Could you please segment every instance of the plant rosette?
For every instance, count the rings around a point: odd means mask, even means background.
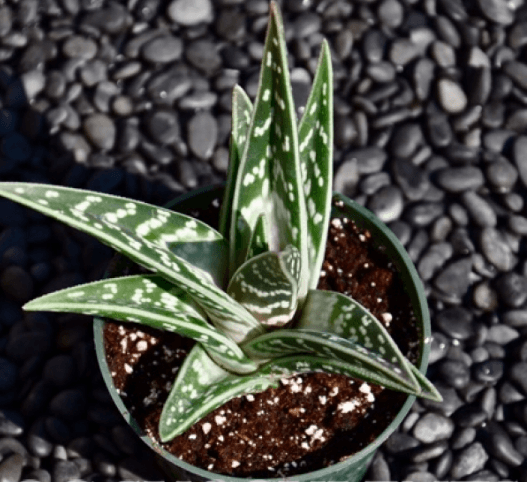
[[[24,304],[24,310],[78,313],[138,324],[175,333],[196,341],[176,374],[159,420],[158,433],[163,444],[175,439],[219,407],[234,399],[278,387],[283,379],[316,372],[344,375],[409,395],[407,411],[414,396],[440,400],[440,395],[424,375],[428,348],[423,338],[417,367],[402,352],[382,321],[356,300],[342,293],[317,289],[323,263],[332,208],[333,148],[333,92],[331,59],[328,43],[323,41],[310,95],[299,122],[293,103],[283,25],[277,4],[272,1],[257,94],[254,105],[240,86],[234,88],[229,170],[217,230],[193,217],[126,198],[65,187],[19,182],[0,182],[0,195],[92,235],[147,270],[143,273],[102,280],[48,294]],[[344,209],[344,216],[367,225],[372,235],[387,240],[384,248],[394,259],[425,337],[429,337],[429,323],[423,291],[415,271],[394,236],[362,208],[342,197],[332,209]],[[195,469],[196,480],[215,479],[214,473]],[[339,463],[330,472],[341,477]]]
[[[429,342],[431,334],[429,314],[424,289],[413,264],[406,251],[392,231],[369,210],[352,200],[338,193],[334,193],[331,218],[352,220],[361,231],[367,231],[371,234],[374,250],[380,249],[388,260],[392,261],[399,282],[404,286],[404,290],[409,299],[414,320],[419,334],[416,366],[423,375],[426,373],[430,348]],[[199,468],[184,461],[172,454],[156,439],[146,433],[144,425],[136,421],[121,393],[116,389],[105,347],[104,329],[106,322],[100,318],[96,318],[94,325],[94,337],[98,362],[106,384],[118,409],[127,422],[137,434],[155,453],[160,466],[171,480],[241,482],[249,479],[218,474]],[[402,422],[414,403],[415,397],[410,395],[393,414],[393,418],[384,427],[374,441],[342,462],[316,471],[298,475],[293,475],[286,479],[268,479],[271,480],[288,480],[301,482],[318,481],[343,481],[357,482],[362,479],[377,449],[397,428]],[[167,208],[186,213],[196,210],[208,212],[215,200],[221,199],[224,191],[224,187],[206,187],[184,195],[167,204]],[[112,277],[118,274],[122,269],[134,265],[122,256],[116,255],[105,277]],[[257,476],[256,480],[265,480]]]

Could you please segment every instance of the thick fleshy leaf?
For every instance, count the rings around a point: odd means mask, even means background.
[[[362,311],[370,312],[357,302],[347,297],[358,309],[348,307],[342,314],[338,315],[338,300],[334,297],[324,294],[329,292],[317,290],[315,291],[309,291],[304,310],[297,327],[323,331],[323,332],[332,333],[342,337],[351,337],[356,340],[357,333],[361,334],[360,339],[363,343],[371,344],[362,336],[365,330],[360,330],[360,325],[359,321],[362,317]],[[411,372],[420,386],[420,392],[418,396],[424,398],[428,398],[432,400],[441,401],[442,397],[437,390],[427,378],[404,356],[404,361],[408,370]],[[375,322],[368,325],[369,330],[373,327],[374,331],[370,333],[370,339],[375,338],[375,331],[385,331],[385,327],[374,318]],[[335,317],[324,315],[320,316],[318,315],[332,311],[336,315]],[[359,330],[355,327],[352,331],[352,328],[359,323]],[[342,303],[349,304],[347,300],[341,300]],[[339,298],[344,295],[335,297]],[[305,311],[309,310],[310,314]],[[333,301],[329,299],[334,298]]]
[[[297,281],[300,270],[300,255],[297,249],[289,245],[284,251],[279,253],[267,252],[250,259],[236,271],[230,282],[227,293],[239,303],[261,323],[266,326],[279,327],[288,323],[296,312],[297,304],[297,294],[298,286]]]
[[[278,387],[280,379],[311,372],[320,372],[340,374],[371,382],[392,389],[415,395],[416,391],[398,383],[378,372],[372,372],[356,364],[350,364],[341,360],[304,354],[280,357],[267,362],[253,373],[239,377],[235,377],[213,363],[198,343],[193,349],[186,359],[178,374],[176,381],[166,402],[161,415],[159,430],[162,442],[166,442],[179,435],[208,414],[231,399],[245,394],[261,392],[270,387]],[[419,396],[435,400],[438,398],[429,396],[429,392],[421,391]]]
[[[34,183],[12,182],[0,182],[0,195],[54,218],[76,228],[81,229],[84,222],[89,221],[82,216],[89,213],[113,224],[117,224],[131,232],[137,237],[148,241],[157,246],[169,249],[173,243],[223,240],[222,235],[205,223],[189,216],[174,212],[168,209],[118,196],[98,192],[66,187]]]
[[[230,235],[231,278],[233,273],[246,259],[251,237],[243,227],[248,226],[252,234],[260,214],[265,215],[273,229],[269,236],[270,249],[276,252],[283,251],[287,245],[295,245],[301,256],[303,273],[299,290],[299,299],[303,300],[307,291],[307,221],[298,150],[298,137],[296,117],[291,90],[282,21],[276,3],[272,2],[270,8],[270,17],[264,49],[258,90],[244,152],[240,164],[232,204],[232,215]]]
[[[390,389],[413,395],[417,395],[416,390],[399,383],[379,372],[371,371],[367,367],[356,364],[351,364],[342,360],[306,354],[293,355],[276,358],[266,363],[259,368],[257,372],[248,376],[269,376],[271,380],[281,377],[291,377],[300,374],[314,372],[319,372],[340,374],[377,384]]]
[[[319,280],[320,271],[324,257],[331,207],[333,172],[333,87],[331,57],[328,43],[324,39],[322,46],[317,68],[310,95],[299,125],[299,143],[300,161],[307,214],[309,271],[309,289],[315,289]]]
[[[402,391],[410,391],[417,394],[420,389],[417,382],[401,357],[386,358],[356,342],[335,335],[314,330],[298,329],[283,329],[267,333],[242,344],[242,348],[247,355],[254,360],[266,360],[292,354],[309,353],[331,360],[341,360],[362,373],[362,378],[371,381],[390,379],[392,386],[397,386]]]
[[[443,400],[442,396],[432,383],[408,360],[406,360],[408,366],[411,370],[413,374],[420,386],[420,391],[418,395],[421,398],[426,398],[438,402],[442,402]]]
[[[247,255],[247,260],[254,257],[264,253],[270,251],[269,241],[269,237],[271,229],[264,214],[261,214],[258,219],[253,232],[249,245],[249,249]]]
[[[185,260],[194,266],[202,270],[210,275],[214,284],[224,290],[228,282],[228,244],[225,239],[212,241],[200,241],[184,243],[175,243],[170,246],[170,251],[177,256]]]
[[[361,346],[377,356],[395,365],[404,373],[404,377],[410,379],[415,386],[416,381],[406,363],[406,359],[384,326],[363,306],[355,300],[341,293],[319,290],[310,290],[300,318],[295,328],[314,330],[337,335]]]
[[[200,344],[196,344],[193,348],[182,365],[161,414],[159,426],[159,433],[162,442],[167,442],[183,432],[206,415],[233,398],[249,393],[260,392],[271,386],[278,387],[278,380],[274,377],[254,374],[243,376],[236,376],[224,370],[212,361]]]
[[[174,332],[201,342],[216,362],[224,367],[237,373],[249,373],[256,369],[257,365],[247,358],[236,343],[208,323],[204,313],[187,293],[158,275],[135,275],[93,282],[44,295],[27,303],[23,308],[29,311],[44,311],[76,313],[100,316],[122,321],[135,322],[158,329]]]
[[[253,106],[248,96],[240,85],[235,85],[233,90],[232,101],[232,119],[231,134],[229,150],[229,164],[226,187],[224,192],[223,201],[220,214],[220,231],[225,238],[228,239],[231,219],[231,209],[236,179],[241,158],[244,150],[251,118]]]
[[[212,276],[169,251],[170,245],[190,238],[196,241],[217,241],[222,236],[205,224],[192,218],[144,203],[140,203],[124,198],[75,189],[37,184],[15,183],[0,183],[0,195],[40,212],[91,235],[141,265],[152,270],[189,293],[206,312],[213,324],[238,343],[264,331],[260,324],[241,306],[215,285]]]

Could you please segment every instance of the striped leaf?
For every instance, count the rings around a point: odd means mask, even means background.
[[[322,46],[314,81],[311,90],[299,127],[299,145],[300,161],[307,214],[307,231],[309,266],[309,289],[316,289],[324,257],[331,207],[333,171],[333,87],[331,57],[328,43],[324,39]]]
[[[260,215],[265,215],[273,229],[269,236],[270,250],[277,252],[284,250],[287,245],[294,245],[301,254],[303,275],[299,289],[299,297],[302,301],[307,291],[307,223],[299,157],[297,124],[290,83],[283,28],[277,5],[273,1],[270,8],[270,17],[264,49],[258,90],[244,151],[241,159],[232,201],[232,216],[230,234],[231,275],[246,259],[253,231]]]
[[[395,345],[396,351],[400,351],[381,323],[369,313],[367,309],[354,300],[344,295],[320,290],[310,290],[304,308],[302,315],[296,327],[330,333],[357,341],[362,344],[370,345],[370,341],[380,334],[381,337],[387,336],[391,345]],[[425,376],[405,357],[403,357],[406,368],[413,375],[420,387],[419,397],[426,398],[441,402],[442,398],[437,390]],[[370,315],[374,321],[361,329],[361,321],[363,314]],[[343,308],[343,312],[339,314],[339,306]],[[334,316],[326,315],[331,312]],[[368,338],[365,337],[364,333],[368,334]]]
[[[227,293],[239,303],[261,323],[266,326],[279,327],[288,323],[296,312],[297,304],[298,279],[301,260],[297,249],[289,245],[282,253],[267,252],[252,258],[239,268],[230,281]]]
[[[410,379],[414,386],[416,381],[406,363],[406,359],[399,349],[386,329],[367,309],[355,300],[341,293],[319,290],[310,290],[300,318],[296,328],[320,331],[338,336],[346,339],[363,347],[368,350],[376,356],[396,365],[404,373],[404,377]]]
[[[0,182],[0,195],[54,218],[82,231],[84,223],[90,221],[84,218],[84,213],[89,213],[129,231],[137,237],[146,240],[159,247],[169,249],[173,244],[204,241],[215,241],[224,239],[221,234],[206,224],[192,217],[146,203],[108,194],[73,188],[34,183],[12,182]],[[90,227],[89,235],[97,233],[97,227]]]
[[[42,296],[27,303],[23,308],[29,311],[44,311],[76,313],[100,316],[122,321],[134,322],[188,337],[202,343],[215,361],[226,368],[238,373],[248,373],[256,369],[257,365],[246,357],[238,345],[207,322],[204,313],[188,294],[158,275],[135,275],[98,281],[62,290]]]
[[[432,383],[408,360],[406,358],[407,365],[416,379],[420,386],[420,391],[418,395],[421,398],[425,398],[434,401],[438,402],[442,402],[443,400],[442,396]]]
[[[232,100],[232,109],[231,134],[229,150],[229,164],[226,187],[224,192],[223,201],[220,214],[220,231],[225,238],[228,238],[229,229],[231,220],[231,209],[237,173],[247,137],[248,129],[250,124],[253,106],[248,96],[245,92],[238,84],[234,86]]]
[[[377,384],[390,389],[413,395],[416,395],[416,390],[405,385],[397,382],[391,377],[384,376],[381,372],[371,371],[368,367],[349,363],[338,359],[334,359],[306,354],[292,355],[273,359],[262,366],[255,373],[249,376],[268,376],[272,381],[278,377],[290,377],[305,373],[318,372],[339,374]]]
[[[215,285],[209,274],[172,253],[169,248],[170,244],[188,239],[199,241],[222,239],[221,235],[205,224],[192,218],[144,203],[140,203],[124,198],[64,187],[19,183],[0,183],[0,195],[40,212],[91,235],[141,265],[154,271],[190,294],[207,314],[215,326],[238,343],[264,331],[260,324],[241,306]]]
[[[192,350],[183,363],[163,409],[160,420],[159,431],[162,442],[166,442],[181,434],[212,411],[234,398],[250,393],[259,393],[270,387],[278,387],[280,379],[311,372],[320,372],[341,374],[378,384],[384,387],[410,394],[416,394],[415,390],[394,381],[392,377],[385,377],[381,372],[371,372],[366,367],[355,364],[351,364],[341,360],[303,354],[276,358],[264,364],[255,372],[244,376],[234,376],[213,363],[199,343]],[[426,396],[421,391],[420,396]]]
[[[266,360],[294,354],[309,353],[330,360],[339,360],[347,364],[359,373],[362,379],[374,382],[391,380],[391,385],[407,392],[418,393],[420,389],[417,382],[406,365],[403,356],[399,353],[397,357],[380,356],[378,352],[369,349],[356,342],[335,335],[314,330],[298,329],[283,329],[267,333],[242,344],[242,348],[246,354],[254,360]]]
[[[243,376],[235,376],[215,364],[207,354],[201,345],[197,343],[186,357],[162,411],[159,424],[159,432],[161,441],[166,442],[181,434],[195,423],[214,410],[233,398],[249,393],[260,392],[271,386],[278,387],[278,381],[272,377],[254,374]]]

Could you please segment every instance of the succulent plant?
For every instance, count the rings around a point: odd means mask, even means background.
[[[101,280],[47,294],[25,304],[23,309],[79,313],[143,324],[189,337],[197,341],[179,370],[161,416],[159,430],[161,441],[167,442],[231,398],[277,386],[281,378],[314,371],[345,374],[413,395],[439,400],[440,396],[430,382],[406,359],[382,324],[365,308],[346,295],[316,289],[323,260],[330,216],[332,192],[333,95],[331,59],[327,42],[323,42],[310,96],[298,124],[292,97],[282,21],[277,5],[272,1],[257,95],[254,106],[240,86],[234,87],[229,171],[218,231],[197,219],[149,204],[107,194],[49,185],[17,182],[0,182],[0,195],[38,211],[93,236],[154,273]]]

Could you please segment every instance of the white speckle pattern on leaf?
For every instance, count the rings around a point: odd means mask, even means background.
[[[259,88],[253,110],[248,138],[239,167],[237,181],[234,191],[232,209],[234,218],[231,222],[230,235],[230,277],[245,262],[259,217],[264,214],[270,226],[278,228],[270,232],[267,242],[271,251],[280,252],[290,243],[297,248],[302,259],[302,269],[305,275],[301,277],[298,295],[301,301],[307,291],[307,222],[302,188],[298,149],[298,131],[287,66],[287,58],[280,15],[276,7],[272,5],[267,37],[264,49]],[[259,175],[254,174],[257,165]],[[263,158],[265,164],[259,166]]]
[[[262,61],[260,81],[254,107],[241,86],[233,89],[233,110],[228,179],[220,219],[220,233],[193,218],[158,207],[112,195],[33,183],[0,183],[1,195],[91,235],[157,274],[124,277],[87,284],[46,295],[24,305],[25,309],[89,314],[138,323],[181,334],[198,341],[180,369],[161,416],[160,435],[166,442],[233,397],[275,386],[281,377],[311,371],[327,371],[361,378],[396,389],[437,399],[441,397],[424,376],[402,356],[382,325],[360,306],[341,295],[310,291],[318,282],[326,241],[331,199],[333,126],[332,71],[328,44],[324,40],[313,84],[298,130],[289,77],[283,26],[277,4],[273,1]],[[266,332],[263,325],[280,326],[291,321],[299,305],[303,308],[298,329]],[[317,439],[318,429],[312,424],[305,433]],[[360,389],[370,397],[369,385],[365,382]],[[215,422],[221,426],[226,418],[217,415]],[[201,425],[205,434],[211,430],[210,424]],[[133,366],[125,364],[126,373],[133,373]],[[232,298],[222,290],[230,278],[228,291]],[[228,250],[229,261],[221,262]],[[322,405],[328,400],[320,396]]]
[[[50,216],[71,226],[93,235],[104,243],[116,249],[141,265],[157,271],[160,275],[187,291],[193,290],[193,297],[207,313],[213,322],[221,326],[236,341],[240,343],[249,332],[257,333],[263,331],[259,324],[249,313],[236,303],[211,281],[210,275],[192,265],[185,260],[176,256],[167,248],[166,240],[180,238],[177,232],[185,232],[188,242],[222,240],[221,235],[205,224],[192,218],[144,203],[132,201],[121,197],[56,186],[54,190],[60,195],[48,199],[55,205],[47,207],[40,206],[36,200],[42,199],[49,190],[48,185],[32,184],[24,184],[25,191],[23,197],[16,193],[19,183],[0,183],[0,194]],[[166,220],[158,227],[149,226],[148,234],[141,236],[136,234],[137,226],[151,217],[152,213],[156,213],[158,221]],[[96,229],[92,226],[97,222],[103,229]],[[119,221],[114,224],[109,219]]]
[[[243,306],[263,325],[274,326],[281,326],[289,322],[296,311],[297,303],[297,286],[301,263],[300,256],[297,249],[291,246],[282,253],[266,252],[250,259],[235,273],[230,282],[226,292]]]
[[[307,232],[309,263],[309,289],[315,289],[317,285],[324,255],[327,235],[327,225],[329,221],[332,194],[331,187],[333,175],[333,103],[331,58],[328,43],[324,41],[322,47],[312,88],[304,113],[299,125],[300,160],[304,182],[303,186],[306,203],[306,208],[309,214],[307,218]]]
[[[26,304],[25,309],[80,313],[89,313],[118,320],[139,322],[153,327],[178,333],[201,342],[217,362],[241,373],[253,371],[257,366],[245,356],[237,344],[207,322],[198,306],[188,294],[180,288],[173,285],[158,275],[138,275],[112,279],[111,283],[106,280],[94,282],[48,294]]]

